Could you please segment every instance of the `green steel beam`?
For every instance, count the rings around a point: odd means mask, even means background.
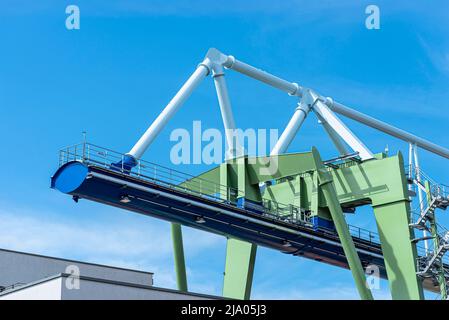
[[[171,223],[171,230],[174,253],[175,270],[177,281],[177,286],[179,291],[188,292],[186,271],[184,253],[183,245],[182,232],[181,225],[176,223]]]
[[[223,296],[231,298],[247,300],[250,298],[257,246],[257,245],[240,240],[228,238],[226,252],[226,259],[223,286]],[[233,200],[241,197],[255,201],[261,201],[260,191],[258,185],[251,184],[249,178],[247,171],[248,165],[248,157],[242,157],[220,165],[220,184],[240,190]]]
[[[254,268],[256,256],[257,246],[253,244],[240,240],[228,238],[227,242],[226,255],[223,289],[223,296],[229,298],[246,300],[250,299]]]
[[[418,278],[416,265],[417,257],[416,247],[412,241],[414,234],[413,230],[409,227],[410,221],[410,203],[406,200],[375,206],[374,211],[384,259],[392,298],[396,300],[420,300],[424,299],[423,291],[421,282]]]
[[[331,175],[324,166],[320,156],[316,148],[312,148],[312,152],[317,170],[316,172],[319,180],[319,186],[323,192],[324,196],[326,200],[341,243],[356,285],[358,291],[362,300],[373,300],[373,297],[369,289],[366,284],[366,279],[363,267],[358,255],[352,238],[338,199]]]
[[[285,204],[292,204],[299,203],[303,209],[312,211],[312,214],[330,220],[334,218],[328,210],[333,208],[333,215],[339,214],[334,203],[335,198],[342,207],[355,207],[369,204],[373,207],[379,233],[392,295],[394,299],[423,299],[423,293],[421,283],[416,274],[416,246],[409,241],[414,238],[414,231],[409,228],[410,212],[409,198],[402,154],[387,157],[383,154],[376,154],[375,159],[361,162],[351,161],[345,163],[337,168],[322,168],[321,173],[327,172],[333,182],[334,196],[323,196],[324,189],[317,182],[317,175],[313,151],[305,153],[295,153],[274,157],[244,158],[245,164],[240,171],[236,161],[227,162],[219,167],[209,171],[199,177],[208,178],[227,186],[242,189],[245,198],[257,201],[260,197],[257,183],[275,179],[277,183],[267,186],[263,198]],[[267,174],[267,168],[271,168],[271,174]],[[276,165],[278,170],[273,172]]]

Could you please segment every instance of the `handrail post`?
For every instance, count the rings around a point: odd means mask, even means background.
[[[85,152],[86,147],[86,143],[84,140],[83,144],[82,153],[82,162],[84,162],[85,156],[86,150]]]
[[[138,176],[140,179],[141,173],[141,162],[139,159],[137,162],[138,169],[137,167],[138,171]]]

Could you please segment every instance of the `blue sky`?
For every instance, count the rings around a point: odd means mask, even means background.
[[[90,142],[119,151],[127,152],[202,59],[209,47],[215,47],[242,60],[318,91],[352,107],[445,146],[449,146],[445,132],[449,118],[449,3],[444,1],[314,1],[169,1],[100,1],[0,0],[0,132],[3,154],[0,158],[0,247],[155,271],[155,285],[175,287],[168,223],[84,201],[74,204],[68,197],[49,188],[49,178],[57,167],[57,150],[63,146],[81,141],[85,129]],[[316,298],[358,298],[349,271],[259,248],[253,288],[253,298],[305,299]],[[284,128],[296,104],[294,98],[228,71],[227,77],[237,125],[242,128]],[[225,247],[224,238],[185,228],[187,262],[191,291],[217,294],[221,292]],[[221,120],[212,82],[208,78],[192,96],[148,150],[144,159],[171,167],[169,133],[176,128],[191,128],[193,120],[201,120],[204,128],[222,128]],[[306,122],[288,151],[305,151],[316,145],[324,157],[334,157],[335,151],[312,115]],[[390,152],[407,151],[406,144],[349,120],[344,120],[374,153],[382,151],[388,143]],[[440,182],[449,182],[449,171],[446,160],[423,151],[420,155],[423,169]],[[79,5],[81,12],[81,30],[70,31],[65,28],[65,7],[70,4]],[[373,2],[381,9],[381,30],[365,29],[365,7]],[[350,219],[372,230],[372,213],[363,211]],[[206,170],[205,165],[191,165],[181,169],[195,174]],[[387,284],[382,281],[382,288],[374,294],[379,298],[389,298]]]

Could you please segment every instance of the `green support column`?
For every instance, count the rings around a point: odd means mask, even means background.
[[[416,263],[417,254],[416,247],[411,241],[414,237],[414,233],[409,226],[410,222],[410,205],[408,199],[387,204],[373,206],[376,220],[389,283],[392,297],[393,299],[402,300],[419,300],[424,299],[422,285],[417,276]]]
[[[223,290],[223,296],[236,299],[242,299],[246,300],[250,298],[257,247],[255,244],[240,240],[228,238],[227,243]],[[239,190],[234,201],[241,197],[254,201],[261,201],[261,198],[258,184],[251,184],[247,171],[248,161],[248,157],[240,157],[220,166],[220,183]]]
[[[319,205],[319,200],[320,202],[319,195],[319,189],[320,191],[319,184],[319,179],[318,175],[314,174],[312,178],[312,183],[313,187],[312,188],[310,197],[311,209],[313,215],[319,215],[319,210],[320,212]]]
[[[177,286],[179,291],[188,292],[186,271],[184,253],[183,246],[182,233],[181,224],[171,223],[171,230],[174,253],[175,270],[177,281]]]
[[[246,300],[250,299],[252,283],[257,247],[256,245],[236,239],[228,238],[227,243],[225,270],[224,274],[223,297]]]
[[[409,227],[410,211],[409,197],[402,153],[396,155],[388,157],[384,154],[377,154],[374,159],[366,161],[349,161],[337,168],[326,168],[331,177],[334,191],[340,205],[347,207],[357,207],[371,204],[374,210],[386,265],[387,276],[389,280],[393,299],[421,299],[423,295],[421,282],[416,273],[416,260],[417,256],[415,245],[409,241],[414,238],[414,231]],[[316,166],[314,156],[312,152],[281,155],[277,158],[279,170],[274,173],[265,173],[266,161],[254,161],[244,166],[246,173],[244,182],[235,164],[229,163],[224,167],[223,165],[200,176],[202,178],[220,182],[224,185],[236,187],[240,182],[240,186],[245,186],[244,194],[246,199],[258,201],[257,190],[257,183],[277,179],[277,183],[267,186],[263,197],[267,200],[288,204],[300,203],[303,210],[311,210],[322,218],[333,219],[328,209],[328,201],[321,190],[316,190]]]
[[[331,174],[327,170],[322,163],[321,158],[316,148],[312,148],[313,157],[316,165],[319,182],[319,186],[322,190],[329,209],[339,237],[357,288],[362,300],[372,300],[373,298],[371,292],[366,284],[366,279],[364,271],[351,236],[340,205],[333,182]]]

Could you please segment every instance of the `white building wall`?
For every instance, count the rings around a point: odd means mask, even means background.
[[[24,286],[8,290],[0,294],[0,300],[208,300],[219,299],[219,297],[192,293],[185,293],[169,289],[158,288],[150,286],[143,286],[104,280],[89,278],[79,278],[79,289],[73,289],[73,279],[65,275],[55,275],[55,276]],[[67,280],[70,285],[66,286]]]
[[[64,285],[62,288],[62,299],[65,300],[187,300],[211,300],[205,296],[188,294],[155,288],[147,288],[131,286],[123,284],[94,281],[81,279],[80,284],[80,289],[67,289]]]
[[[62,292],[62,278],[56,278],[43,283],[36,284],[36,285],[17,290],[5,295],[0,295],[0,300],[61,300]]]

